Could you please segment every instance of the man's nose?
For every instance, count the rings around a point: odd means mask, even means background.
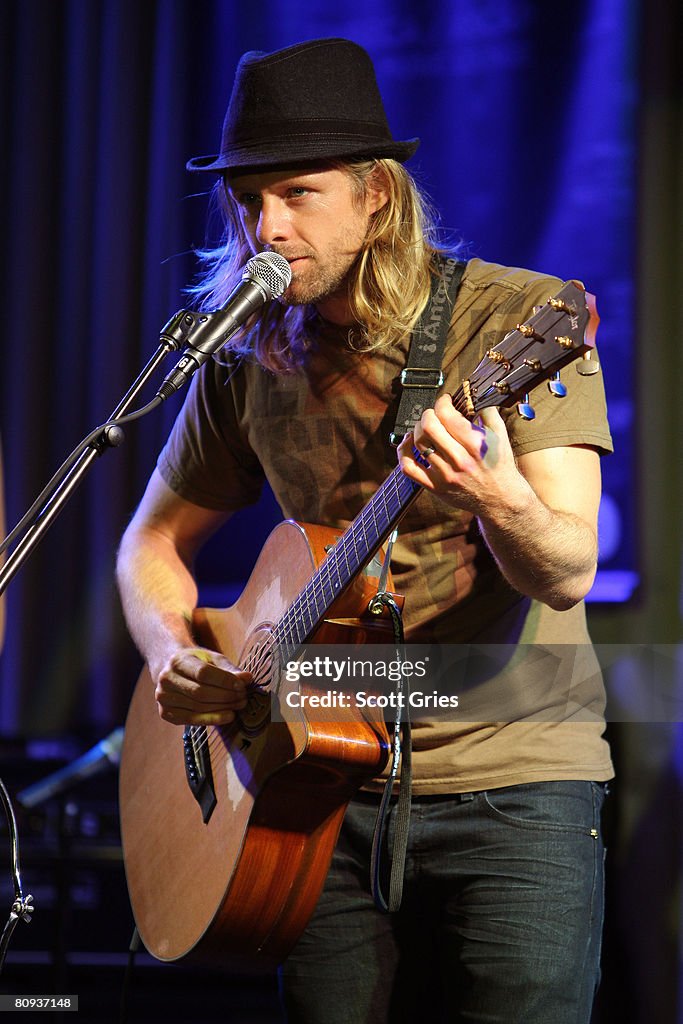
[[[256,234],[259,243],[265,246],[288,240],[291,236],[292,232],[289,214],[284,204],[274,197],[263,197]]]

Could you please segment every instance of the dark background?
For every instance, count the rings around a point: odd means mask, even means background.
[[[272,50],[306,38],[341,34],[364,44],[372,55],[396,138],[422,137],[422,145],[409,165],[441,211],[444,234],[468,244],[471,255],[582,279],[596,295],[602,320],[598,337],[617,453],[605,461],[600,573],[590,610],[592,633],[600,641],[676,645],[681,641],[681,71],[681,14],[674,1],[586,0],[569,5],[521,0],[400,0],[338,5],[284,0],[249,5],[206,0],[13,0],[0,11],[0,192],[3,232],[0,250],[3,326],[0,413],[7,524],[13,526],[69,451],[110,412],[156,347],[160,328],[183,301],[182,289],[193,273],[192,248],[206,241],[207,181],[184,173],[186,158],[215,151],[237,59],[247,49]],[[112,577],[115,548],[181,401],[178,397],[127,431],[123,447],[101,458],[42,544],[10,585],[0,677],[0,776],[13,791],[72,760],[122,723],[140,664],[123,626]],[[601,1020],[650,1022],[683,1020],[678,992],[681,739],[677,713],[666,721],[611,725],[619,774],[607,821],[613,848]],[[26,887],[45,892],[30,939],[20,924],[2,980],[3,991],[60,985],[88,994],[91,1019],[106,1019],[96,997],[112,1005],[130,927],[117,840],[114,771],[108,772],[20,820],[27,847]],[[267,495],[259,510],[240,517],[238,540],[215,540],[200,564],[205,600],[225,600],[245,578],[276,513]],[[214,977],[146,965],[150,992],[170,992],[179,1019],[199,1019],[182,1006],[182,992],[205,992],[212,1007],[224,996]],[[271,1006],[272,988],[233,981],[231,1006],[243,990],[248,1006],[234,1020],[257,1021],[256,992]],[[628,665],[617,667],[618,694],[630,703]]]

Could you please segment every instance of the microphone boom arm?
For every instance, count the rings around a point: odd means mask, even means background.
[[[108,421],[99,430],[99,435],[88,444],[66,474],[59,471],[39,498],[43,506],[0,569],[0,595],[4,591],[73,493],[77,488],[92,464],[102,453],[112,447],[117,447],[123,440],[123,432],[117,425],[131,408],[142,389],[166,356],[177,348],[170,339],[162,338],[158,348],[117,406]],[[163,400],[159,397],[143,411],[149,411]]]
[[[125,438],[119,424],[143,416],[181,388],[198,368],[205,362],[266,302],[282,294],[291,280],[291,271],[286,259],[271,251],[255,255],[245,265],[241,282],[228,299],[224,307],[213,312],[179,310],[162,329],[157,350],[116,407],[109,420],[86,437],[57,472],[18,524],[0,546],[0,555],[18,535],[24,534],[0,569],[0,595],[9,583],[63,507],[96,458],[109,448],[119,446]],[[185,351],[173,370],[166,377],[153,400],[137,412],[128,413],[136,398],[169,351],[176,351],[185,344]]]

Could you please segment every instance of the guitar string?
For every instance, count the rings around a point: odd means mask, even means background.
[[[280,631],[284,630],[286,639],[300,643],[311,630],[331,602],[335,600],[341,588],[338,579],[342,572],[340,563],[345,562],[347,581],[360,569],[364,556],[359,557],[355,536],[361,529],[366,540],[366,549],[373,548],[378,544],[382,531],[377,529],[377,506],[381,498],[389,512],[389,530],[393,520],[402,512],[405,505],[414,492],[413,485],[407,495],[391,494],[390,489],[396,482],[396,477],[390,477],[339,540],[306,586],[296,597],[280,623]],[[303,618],[306,622],[304,637],[294,634],[289,622],[295,623]],[[368,546],[368,520],[371,516],[373,520],[372,544]],[[353,566],[349,559],[350,547],[353,543]],[[322,597],[324,604],[321,612],[320,603]],[[310,617],[312,610],[316,618]],[[406,479],[399,471],[400,478]]]
[[[319,599],[322,598],[326,603],[334,600],[342,588],[339,583],[340,567],[338,563],[342,557],[347,561],[347,571],[350,567],[348,555],[349,544],[355,541],[355,535],[361,528],[367,539],[366,525],[369,517],[376,517],[376,498],[391,478],[387,478],[383,486],[342,536],[327,557],[321,564],[307,586],[296,597],[285,616],[294,619],[303,617],[307,618],[306,634],[310,633],[315,621],[311,616],[311,610],[315,612],[316,619],[320,617]],[[353,569],[346,574],[350,577],[360,569],[357,547],[354,552],[355,556]],[[397,514],[403,509],[400,499],[394,509]],[[374,532],[373,547],[377,540],[377,531]]]

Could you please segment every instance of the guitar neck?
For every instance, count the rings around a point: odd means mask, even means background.
[[[297,646],[307,641],[321,624],[336,599],[361,571],[391,533],[422,488],[403,474],[397,465],[373,497],[345,531],[276,626],[274,632],[278,642]]]

